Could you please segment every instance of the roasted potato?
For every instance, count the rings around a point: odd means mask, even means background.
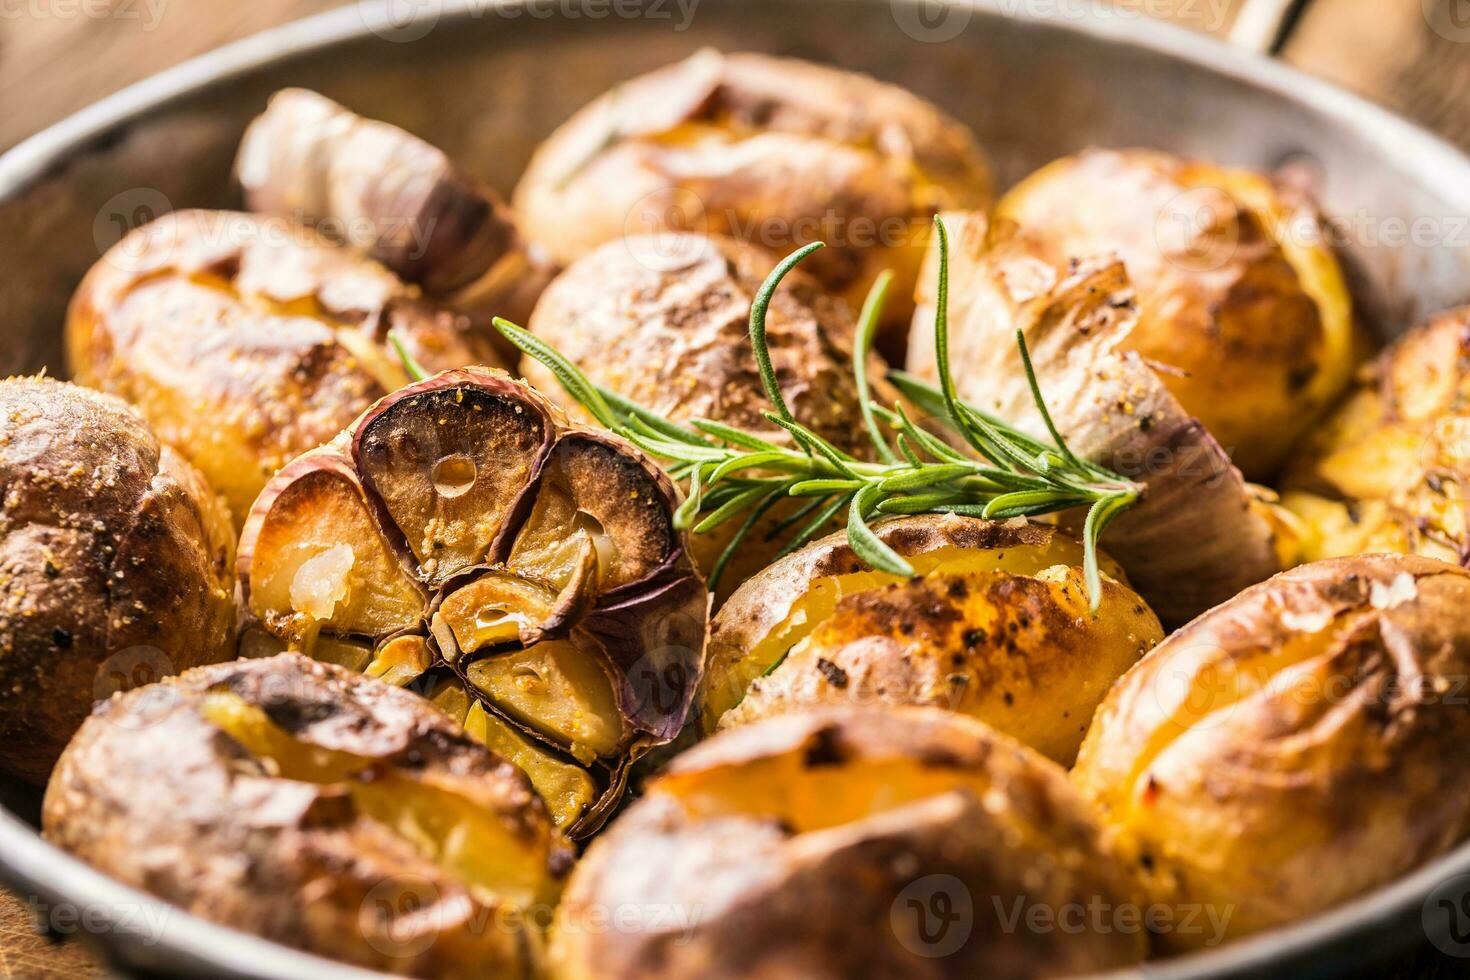
[[[1071,763],[1093,712],[1112,682],[1163,637],[1160,624],[1144,602],[1124,584],[1121,571],[1104,557],[1103,595],[1097,613],[1089,612],[1080,542],[1053,527],[1019,520],[1001,523],[952,515],[926,515],[888,520],[876,526],[878,537],[909,561],[919,575],[910,581],[866,567],[839,531],[784,558],[743,584],[713,619],[700,709],[704,728],[729,727],[787,711],[846,702],[934,705],[977,717],[1065,766]]]
[[[232,657],[234,649],[234,535],[226,510],[196,470],[156,438],[139,415],[116,398],[48,378],[15,378],[0,381],[0,685],[7,694],[0,712],[0,772],[40,785],[97,698],[188,668]]]
[[[581,259],[556,278],[544,294],[530,325],[533,333],[561,351],[593,381],[678,423],[702,417],[738,427],[780,445],[790,445],[788,434],[761,415],[768,408],[748,334],[752,300],[776,261],[762,249],[721,236],[673,235],[659,241],[684,259],[663,268],[638,259],[642,246],[656,247],[650,238],[608,243]],[[852,322],[844,309],[825,294],[814,279],[792,271],[775,294],[766,316],[767,339],[781,391],[798,421],[858,458],[871,459],[874,449],[864,430],[852,365]],[[761,533],[796,508],[774,508],[764,526],[752,534],[716,584],[718,602],[746,578],[768,564],[782,545]],[[713,531],[690,537],[695,561],[708,573],[739,522],[730,522]],[[526,378],[546,392],[561,391],[552,373],[529,356],[520,363]],[[897,394],[880,381],[877,389],[880,400],[891,404]],[[881,366],[874,357],[870,376],[881,379]]]
[[[1297,921],[1386,883],[1454,845],[1470,832],[1470,789],[1461,775],[1470,760],[1470,714],[1463,692],[1470,668],[1470,572],[1418,556],[1375,555],[1329,560],[1295,568],[1256,586],[1169,637],[1114,686],[1088,732],[1072,776],[1110,825],[1137,843],[1153,901],[1171,906],[1198,905],[1229,915],[1228,934],[1234,937]],[[1198,946],[1200,933],[1161,935],[1164,950]]]
[[[1304,561],[1376,551],[1423,554],[1460,564],[1470,552],[1470,399],[1470,306],[1444,312],[1400,339],[1363,373],[1347,400],[1318,428],[1307,436],[1286,476],[1283,503],[1301,519],[1306,531],[1301,535]]]
[[[728,731],[682,755],[590,850],[574,872],[558,910],[551,959],[563,980],[664,975],[718,978],[975,977],[1014,978],[1071,975],[1130,965],[1143,958],[1142,925],[1126,930],[1092,920],[1066,933],[1004,926],[1002,913],[1027,906],[1116,908],[1136,901],[1133,880],[1058,767],[972,719],[932,709],[843,709],[789,715]],[[633,909],[609,930],[598,911]]]
[[[1043,397],[1060,432],[1075,454],[1144,485],[1142,499],[1108,526],[1104,544],[1166,626],[1176,626],[1279,570],[1297,545],[1265,492],[1247,485],[1216,439],[1180,405],[1155,367],[1127,345],[1136,321],[1132,292],[1122,263],[1108,258],[1054,266],[1025,232],[1009,222],[990,224],[979,214],[945,215],[950,237],[948,311],[950,361],[960,398],[1047,439],[1019,353],[1015,334],[1024,332]],[[911,373],[924,380],[937,379],[934,339],[938,270],[936,247],[923,276],[908,365]]]
[[[169,214],[126,236],[91,269],[71,302],[66,330],[68,361],[76,381],[119,395],[139,409],[161,438],[190,460],[228,501],[238,526],[265,483],[286,461],[330,439],[378,397],[410,380],[384,339],[395,328],[417,359],[432,370],[494,361],[494,351],[467,331],[465,322],[429,304],[382,266],[284,220],[227,212],[185,211]]]
[[[1169,368],[1160,377],[1186,411],[1204,424],[1248,477],[1259,480],[1273,475],[1294,441],[1344,388],[1363,349],[1355,324],[1351,299],[1322,218],[1306,197],[1253,172],[1224,168],[1155,151],[1091,149],[1048,165],[1010,190],[997,205],[997,215],[1025,226],[1042,256],[1059,268],[1071,260],[1110,255],[1122,259],[1135,291],[1139,316],[1122,347]]]
[[[196,915],[320,955],[397,974],[441,978],[526,977],[540,964],[541,936],[525,915],[554,902],[573,855],[524,776],[412,693],[293,654],[203,667],[103,703],[68,747],[47,790],[42,818],[46,838],[119,880],[150,892]]]
[[[359,117],[326,97],[304,89],[286,89],[274,94],[265,112],[251,123],[242,139],[235,167],[248,210],[278,215],[313,226],[330,237],[362,249],[406,281],[421,285],[427,294],[462,312],[503,316],[524,323],[552,270],[523,243],[509,210],[490,187],[458,168],[442,151],[389,124]]]
[[[439,374],[382,399],[330,444],[293,461],[271,481],[251,512],[241,539],[239,569],[253,636],[262,630],[291,648],[403,684],[422,678],[427,688],[447,674],[465,690],[465,724],[470,701],[480,708],[477,731],[506,756],[547,761],[522,764],[539,788],[575,767],[587,775],[573,797],[546,789],[557,821],[576,837],[594,831],[621,795],[630,764],[649,747],[677,736],[687,716],[700,671],[709,598],[672,522],[678,491],[640,452],[616,437],[570,423],[534,390],[499,371],[470,369]]]
[[[992,181],[986,158],[966,128],[923,99],[865,76],[798,60],[708,51],[620,85],[573,116],[538,150],[515,191],[514,203],[523,231],[565,266],[604,243],[632,234],[691,231],[732,235],[783,254],[814,239],[831,245],[808,264],[825,287],[858,307],[877,273],[888,267],[898,276],[879,346],[892,357],[901,358],[912,292],[932,214],[941,209],[988,207]]]

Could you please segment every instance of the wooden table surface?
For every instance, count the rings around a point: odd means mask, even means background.
[[[108,93],[166,67],[247,34],[339,5],[342,0],[0,0],[0,150]],[[1372,98],[1470,149],[1470,0],[1309,0],[1279,50],[1285,61]],[[55,944],[36,934],[31,910],[21,898],[0,892],[0,980],[99,977],[105,973],[76,943]],[[1235,22],[1244,0],[1149,0],[1142,9],[1163,14],[1195,29],[1223,36]],[[1465,975],[1459,963],[1431,964],[1427,973],[1448,977]],[[1427,975],[1417,966],[1404,974]],[[1135,10],[1139,0],[1122,0]]]

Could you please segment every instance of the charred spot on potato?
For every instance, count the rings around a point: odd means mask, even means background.
[[[647,748],[678,734],[697,683],[706,614],[705,593],[673,527],[674,488],[637,450],[619,440],[570,425],[531,389],[498,373],[466,370],[430,378],[383,401],[331,446],[288,467],[261,499],[248,521],[249,560],[241,559],[251,610],[261,625],[298,649],[398,684],[423,689],[479,739],[519,765],[546,796],[558,823],[576,836],[593,832],[618,800],[631,762]],[[652,703],[641,688],[644,672],[676,666],[674,695]],[[350,575],[371,565],[376,575],[360,583]],[[387,604],[399,615],[363,615]]]

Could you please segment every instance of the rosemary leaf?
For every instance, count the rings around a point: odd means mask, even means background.
[[[766,318],[771,301],[777,288],[788,273],[810,254],[825,246],[823,242],[812,242],[788,256],[778,264],[762,284],[754,298],[749,317],[749,325],[752,347],[760,377],[768,399],[782,420],[795,421],[783,397],[771,359],[766,339]]]
[[[908,578],[915,574],[913,567],[877,536],[867,524],[867,511],[881,500],[881,491],[877,485],[869,484],[853,496],[849,510],[847,531],[848,541],[855,554],[873,569]]]
[[[388,331],[387,338],[394,349],[410,379],[415,382],[424,380],[429,376],[429,372],[422,366],[407,348],[403,340],[401,333],[396,327]]]
[[[865,300],[856,329],[852,363],[862,417],[879,458],[888,463],[897,463],[898,459],[877,422],[873,408],[871,389],[867,374],[868,361],[873,341],[893,275],[891,271],[884,269],[875,280]]]
[[[592,414],[599,424],[611,430],[619,429],[619,421],[597,387],[591,383],[579,369],[551,346],[524,329],[500,317],[495,317],[492,322],[499,332],[523,353],[535,359],[549,369],[572,397]]]

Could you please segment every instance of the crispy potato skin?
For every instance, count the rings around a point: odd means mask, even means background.
[[[989,552],[986,570],[962,570],[963,557],[950,558],[951,571],[936,569],[906,583],[893,579],[840,597],[830,615],[794,646],[778,666],[751,682],[736,706],[718,718],[722,729],[773,715],[828,704],[859,703],[930,705],[977,717],[1063,765],[1072,763],[1091,715],[1111,684],[1162,638],[1162,628],[1148,606],[1125,584],[1105,578],[1099,611],[1089,612],[1079,545],[1055,528],[1018,522],[1001,524],[951,515],[927,515],[879,524],[879,535],[906,556],[942,548]],[[821,577],[859,566],[841,532],[812,545],[746,582],[715,619],[710,648],[710,683],[736,682],[741,658],[758,649],[769,630],[786,619]],[[730,699],[726,691],[711,692],[711,710]],[[812,577],[792,581],[798,568]]]
[[[252,122],[242,140],[235,169],[248,209],[310,224],[366,252],[406,281],[420,284],[429,295],[480,319],[496,314],[523,324],[552,271],[527,251],[508,208],[490,187],[457,167],[443,152],[393,125],[361,117],[323,96],[305,89],[285,89],[272,96],[266,111]]]
[[[1337,409],[1303,441],[1295,463],[1285,476],[1283,501],[1308,525],[1303,548],[1304,561],[1374,551],[1421,554],[1457,563],[1470,551],[1470,439],[1470,401],[1470,306],[1443,312],[1401,338],[1361,373],[1351,393]]]
[[[1256,586],[1171,636],[1118,682],[1096,715],[1073,772],[1074,782],[1093,800],[1108,823],[1137,842],[1153,900],[1165,904],[1200,903],[1231,914],[1228,936],[1240,936],[1302,919],[1388,882],[1455,844],[1470,831],[1470,790],[1460,776],[1470,758],[1470,718],[1462,694],[1470,668],[1470,572],[1418,556],[1367,555],[1303,565]],[[1197,947],[1201,936],[1176,934],[1159,937],[1167,950]]]
[[[750,303],[775,262],[767,251],[725,236],[667,235],[609,242],[572,264],[546,290],[530,324],[534,334],[556,347],[594,381],[678,423],[703,417],[745,429],[779,444],[790,444],[788,434],[762,417],[768,407],[749,340]],[[797,420],[859,458],[872,459],[873,450],[864,430],[852,368],[852,322],[842,305],[828,297],[815,280],[796,270],[786,277],[767,311],[767,339],[782,392]],[[717,601],[772,560],[781,544],[755,531],[722,576]],[[701,569],[708,573],[739,522],[733,520],[712,533],[691,536],[691,549]],[[547,393],[562,391],[554,376],[535,359],[523,357],[520,369],[532,383]],[[880,381],[877,396],[889,405],[898,395]],[[775,508],[768,517],[768,527],[790,510]],[[662,264],[645,260],[655,252],[673,258]],[[870,377],[882,377],[875,357]]]
[[[9,378],[0,382],[0,588],[0,685],[8,693],[0,713],[0,770],[39,785],[97,698],[191,667],[234,655],[234,536],[226,510],[193,467],[157,440],[139,415],[114,397],[45,378]]]
[[[878,271],[891,267],[897,276],[880,340],[885,353],[901,359],[912,291],[932,214],[943,208],[983,208],[990,204],[991,175],[983,153],[964,126],[913,94],[865,76],[805,62],[751,54],[724,55],[709,50],[621,85],[574,115],[537,151],[515,192],[514,203],[523,231],[564,267],[603,243],[632,234],[690,230],[739,237],[783,254],[815,239],[830,244],[807,263],[822,284],[857,308]]]
[[[68,362],[76,381],[118,395],[138,408],[159,436],[197,466],[229,503],[238,530],[252,502],[274,472],[297,455],[328,440],[378,398],[409,380],[384,340],[388,330],[397,328],[416,357],[431,370],[495,361],[493,351],[466,332],[463,321],[431,305],[378,264],[281,219],[227,212],[186,211],[169,214],[125,237],[91,269],[71,302],[66,330]]]
[[[1022,521],[995,522],[952,515],[923,515],[885,520],[874,526],[881,540],[921,567],[920,579],[906,583],[867,569],[839,531],[788,556],[741,585],[712,622],[700,708],[706,729],[819,703],[865,700],[942,705],[977,716],[1060,760],[1071,761],[1087,718],[1109,684],[1163,635],[1146,604],[1122,582],[1122,571],[1104,555],[1104,598],[1096,618],[1087,612],[1079,542],[1052,526]],[[1027,710],[1032,698],[1044,698],[1045,709]],[[1011,659],[1024,649],[1025,671]],[[783,654],[787,659],[761,678]]]
[[[565,980],[644,977],[655,973],[722,978],[973,977],[1011,978],[1068,975],[1129,965],[1143,957],[1142,934],[1085,929],[1069,936],[1002,927],[996,908],[1103,901],[1111,907],[1135,900],[1131,877],[1058,767],[977,722],[935,709],[842,709],[783,716],[733,730],[684,753],[591,849],[574,872],[558,913],[551,958]],[[925,943],[904,903],[921,881],[946,881],[956,911],[970,902],[971,926],[949,950]],[[643,909],[644,918],[612,929],[595,929],[597,909]],[[856,801],[839,817],[823,807],[838,796]],[[897,799],[877,800],[885,776]],[[826,799],[801,784],[818,780]]]
[[[43,811],[46,838],[111,875],[210,920],[330,958],[399,974],[455,978],[524,976],[534,954],[535,937],[494,923],[499,909],[382,823],[363,815],[342,787],[275,777],[273,769],[204,714],[206,699],[222,691],[266,712],[272,722],[306,745],[373,759],[377,771],[410,779],[413,786],[454,793],[500,820],[508,835],[543,865],[548,889],[570,864],[571,850],[552,828],[542,805],[520,772],[482,747],[417,695],[293,654],[201,668],[103,703],[69,746],[49,786]]]
[[[1137,295],[1140,316],[1127,344],[1143,357],[1174,369],[1163,377],[1188,412],[1200,419],[1249,478],[1260,480],[1272,476],[1294,441],[1343,389],[1361,352],[1345,282],[1325,239],[1323,218],[1304,197],[1259,175],[1140,149],[1116,150],[1091,149],[1045,167],[1009,191],[997,205],[997,216],[1018,222],[1037,239],[1052,264],[1113,253],[1124,262]]]

